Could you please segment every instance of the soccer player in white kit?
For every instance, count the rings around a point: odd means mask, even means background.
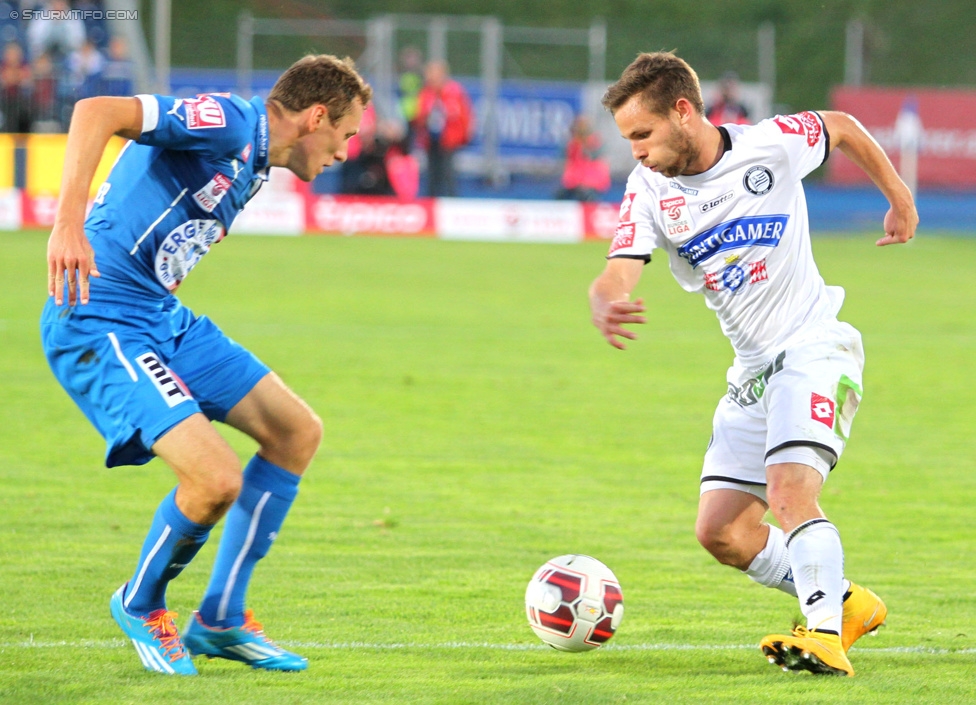
[[[836,319],[845,294],[841,288],[826,286],[813,259],[802,178],[823,163],[836,147],[867,173],[890,202],[879,246],[909,241],[919,221],[911,193],[898,176],[882,149],[854,118],[839,112],[806,112],[767,119],[754,126],[713,126],[706,120],[698,77],[688,64],[671,53],[640,54],[602,98],[639,163],[630,176],[606,267],[589,288],[593,323],[610,344],[621,349],[636,335],[622,324],[645,323],[643,301],[629,298],[655,248],[667,254],[672,274],[686,291],[703,294],[732,345],[736,356],[728,372],[728,392],[715,411],[712,440],[705,455],[696,532],[699,542],[720,562],[740,569],[756,582],[797,596],[807,623],[788,634],[767,636],[760,644],[766,657],[784,669],[851,676],[854,672],[846,653],[852,643],[883,624],[888,610],[878,595],[845,579],[840,535],[817,503],[822,484],[842,454],[862,392],[863,353],[859,331]],[[780,527],[763,522],[769,509]]]

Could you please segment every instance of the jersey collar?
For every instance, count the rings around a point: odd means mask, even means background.
[[[267,168],[269,161],[269,131],[267,109],[264,100],[256,96],[249,101],[254,108],[258,115],[258,119],[256,131],[256,149],[254,167],[254,171],[257,172]]]

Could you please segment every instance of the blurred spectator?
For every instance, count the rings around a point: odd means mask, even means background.
[[[399,112],[407,126],[406,137],[408,148],[412,147],[413,141],[414,126],[418,109],[418,98],[424,82],[422,71],[423,58],[420,50],[413,46],[407,46],[400,52],[400,73],[398,85],[398,106]]]
[[[377,124],[375,114],[369,105],[370,115],[367,120],[365,115],[355,142],[351,146],[348,161],[343,165],[341,191],[346,194],[382,196],[397,196],[404,200],[411,200],[417,196],[419,176],[416,160],[410,156],[406,147],[405,131],[397,121],[385,120]]]
[[[0,66],[0,112],[2,112],[2,132],[25,133],[31,131],[31,84],[32,72],[30,66],[26,63],[21,46],[15,42],[10,42],[5,45]]]
[[[133,67],[128,55],[128,47],[123,37],[116,35],[111,38],[108,48],[108,57],[103,70],[100,91],[101,95],[116,96],[129,96],[133,94]]]
[[[31,20],[27,31],[30,54],[33,59],[47,52],[56,67],[71,53],[81,48],[86,38],[85,26],[81,19],[70,17],[63,19],[43,15]],[[66,12],[71,9],[69,3],[64,0],[50,0],[40,9],[54,13]]]
[[[86,39],[80,48],[69,55],[67,62],[67,68],[75,100],[98,95],[101,87],[101,79],[105,64],[105,58],[92,41]]]
[[[416,159],[410,152],[410,145],[406,131],[395,121],[384,121],[380,126],[380,134],[385,146],[385,152],[384,161],[386,169],[386,174],[395,195],[401,200],[410,201],[417,197],[419,189],[419,166]]]
[[[425,69],[425,83],[418,96],[418,111],[414,122],[418,144],[427,151],[428,185],[429,196],[456,196],[454,152],[468,143],[472,132],[472,112],[470,99],[461,84],[451,79],[446,62],[434,60],[428,63]]]
[[[53,63],[49,55],[44,53],[36,57],[32,65],[33,73],[33,88],[31,105],[32,109],[32,132],[56,132],[61,131],[60,118],[58,106],[58,88]]]
[[[718,99],[710,105],[706,111],[706,118],[715,126],[728,123],[739,124],[749,124],[750,120],[747,108],[738,99],[738,75],[731,71],[724,74],[720,82],[720,93]]]
[[[561,187],[557,193],[557,198],[567,200],[591,201],[597,200],[600,194],[608,191],[611,185],[611,180],[609,164],[601,157],[602,145],[599,135],[594,132],[588,118],[581,115],[576,117],[571,126],[571,133],[565,149],[565,163],[561,181]]]

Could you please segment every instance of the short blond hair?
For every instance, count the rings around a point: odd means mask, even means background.
[[[330,121],[334,125],[348,113],[354,100],[358,98],[365,108],[372,96],[372,88],[355,69],[354,61],[350,57],[340,58],[326,54],[313,55],[309,54],[297,61],[280,76],[272,88],[268,98],[278,102],[289,111],[300,112],[313,105],[320,104],[327,107]]]

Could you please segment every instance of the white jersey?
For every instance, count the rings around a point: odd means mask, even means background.
[[[659,248],[667,251],[673,276],[686,291],[704,294],[708,307],[714,310],[742,366],[756,367],[777,353],[791,336],[814,322],[836,316],[844,296],[840,287],[826,287],[812,256],[807,209],[801,179],[824,162],[829,152],[829,139],[820,116],[812,111],[798,114],[767,119],[754,126],[725,125],[721,128],[726,149],[718,163],[702,174],[670,178],[638,165],[629,177],[617,229],[608,257],[649,259],[652,251]]]

